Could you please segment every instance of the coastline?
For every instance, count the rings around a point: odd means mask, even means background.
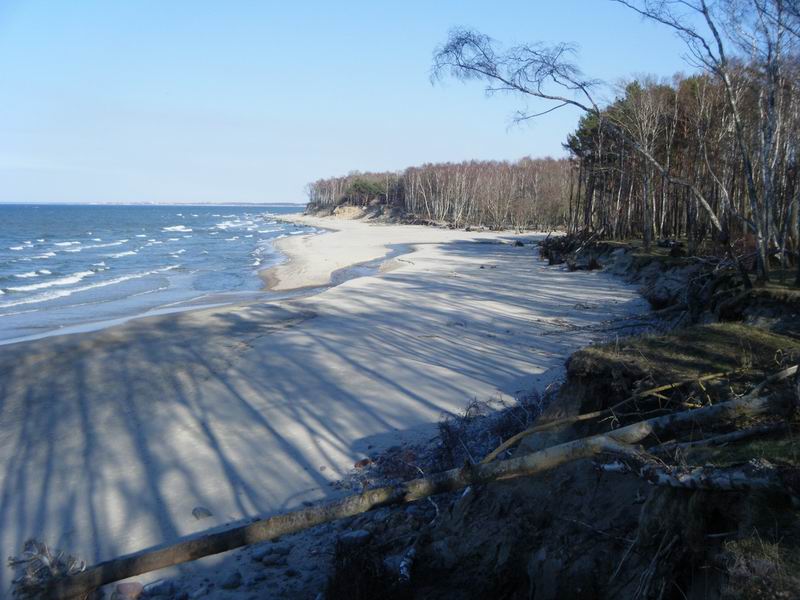
[[[256,301],[139,319],[109,329],[0,347],[0,421],[0,545],[9,556],[18,553],[25,539],[36,537],[93,562],[253,516],[281,511],[336,494],[330,485],[364,455],[395,444],[429,437],[442,413],[459,411],[473,398],[512,397],[521,390],[540,389],[563,374],[563,359],[596,337],[591,331],[574,329],[647,308],[633,288],[601,272],[572,273],[547,267],[536,258],[534,245],[514,246],[511,240],[543,237],[317,219],[306,223],[335,231],[280,239],[288,260],[276,268],[277,292],[328,285],[338,271],[385,258],[396,247],[416,250],[409,257],[386,259],[375,273],[353,278],[315,294],[271,301]],[[192,514],[199,505],[213,514],[199,521]]]

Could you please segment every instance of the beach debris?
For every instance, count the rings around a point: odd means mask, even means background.
[[[51,549],[48,545],[35,539],[29,539],[24,543],[22,554],[18,557],[8,557],[8,566],[17,571],[12,582],[13,596],[20,599],[29,599],[44,598],[46,588],[52,579],[76,575],[86,569],[86,563],[63,551]]]
[[[412,545],[404,555],[400,563],[399,570],[399,576],[401,581],[409,581],[411,577],[411,572],[416,554],[416,547]]]
[[[192,513],[195,519],[200,520],[212,517],[213,513],[207,508],[202,506],[197,506],[193,508]]]
[[[260,562],[265,566],[271,567],[284,566],[287,564],[288,560],[286,556],[282,555],[272,554],[267,555],[263,556]]]
[[[239,571],[234,571],[220,584],[223,589],[231,590],[239,588],[242,584],[243,577]]]
[[[362,469],[372,464],[372,459],[368,457],[358,461],[354,464],[354,468],[357,469]]]
[[[144,587],[140,582],[124,582],[116,585],[113,593],[111,597],[114,600],[137,600],[142,595]]]
[[[357,546],[365,544],[371,538],[371,533],[363,528],[359,530],[351,531],[344,534],[339,538],[339,542],[345,545],[352,546]]]
[[[149,598],[168,597],[172,597],[175,592],[175,586],[172,581],[165,579],[159,579],[144,586],[143,591],[144,595]]]

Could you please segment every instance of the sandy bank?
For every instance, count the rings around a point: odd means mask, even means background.
[[[543,386],[561,374],[564,357],[597,336],[582,327],[647,309],[632,288],[599,272],[568,273],[539,263],[533,246],[475,242],[508,241],[510,235],[324,221],[318,224],[338,232],[285,241],[293,261],[274,274],[282,289],[324,284],[337,269],[383,256],[389,244],[413,244],[416,250],[399,258],[390,272],[352,279],[315,295],[290,301],[253,303],[142,319],[98,332],[0,346],[0,548],[6,557],[18,553],[27,537],[43,539],[94,562],[251,516],[285,510],[334,494],[329,484],[365,454],[401,441],[427,436],[442,412],[459,410],[473,398],[510,397],[519,391]],[[200,505],[214,514],[199,521],[191,513]],[[7,589],[9,570],[0,572],[2,589]]]

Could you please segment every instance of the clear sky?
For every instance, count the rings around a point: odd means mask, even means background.
[[[307,181],[355,170],[395,170],[426,162],[472,159],[510,159],[563,154],[561,144],[577,122],[576,112],[554,113],[525,126],[511,126],[510,118],[520,99],[484,96],[480,85],[455,82],[431,85],[429,78],[432,52],[454,26],[474,27],[502,42],[569,41],[580,44],[579,62],[587,74],[610,82],[642,72],[663,76],[686,70],[680,41],[609,0],[446,1],[337,1],[275,2],[268,0],[0,0],[0,202],[302,202]]]

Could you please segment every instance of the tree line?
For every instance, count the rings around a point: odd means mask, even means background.
[[[500,161],[475,161],[429,164],[408,168],[400,172],[366,173],[354,172],[346,176],[318,180],[306,186],[310,208],[328,208],[343,204],[365,206],[381,204],[399,208],[419,220],[463,226],[483,226],[493,228],[548,229],[563,227],[568,221],[569,203],[569,172],[572,167],[568,160],[547,158],[541,159],[524,158],[516,162]]]

